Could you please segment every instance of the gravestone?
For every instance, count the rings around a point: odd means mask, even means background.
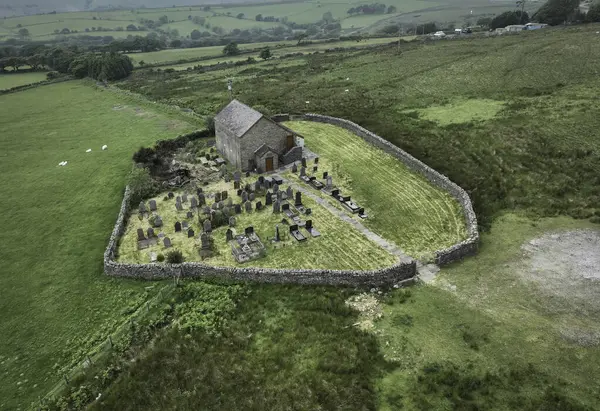
[[[188,211],[186,215],[186,218],[190,219],[193,218],[193,213],[192,211]]]
[[[300,177],[302,177],[306,176],[306,169],[303,165],[300,169]]]
[[[262,176],[259,176],[258,181],[261,185],[264,185],[265,181],[265,180],[264,176],[260,175]]]
[[[154,252],[153,251],[150,255],[150,262],[153,263],[157,262],[157,254]]]
[[[175,206],[176,206],[177,211],[181,211],[183,210],[183,206],[182,206],[181,202],[176,202]]]
[[[254,201],[255,199],[255,192],[254,194],[253,192],[249,194],[248,199],[250,201]]]
[[[248,201],[248,193],[245,191],[243,191],[242,194],[242,202],[244,203]]]
[[[150,199],[149,204],[150,211],[156,211],[157,209],[156,201],[155,200],[151,200]]]
[[[226,183],[229,183],[231,179],[230,175],[229,174],[228,172],[226,175],[225,173],[224,179]]]
[[[187,230],[189,227],[189,223],[187,221],[183,221],[182,224],[182,230]]]
[[[302,196],[300,191],[296,192],[295,201],[295,206],[301,206],[302,204]]]
[[[205,197],[204,193],[200,192],[198,195],[198,205],[201,206],[205,205],[206,203]]]
[[[276,182],[273,186],[273,193],[277,193],[279,190],[279,186]]]
[[[312,220],[307,220],[305,224],[305,228],[310,232],[310,231],[312,228]]]
[[[254,233],[254,229],[253,226],[249,226],[245,228],[245,235],[248,236],[249,236]]]
[[[279,225],[277,224],[275,228],[275,241],[277,242],[281,241],[280,233],[279,229]]]
[[[241,214],[242,210],[242,208],[240,204],[235,204],[234,209],[236,214]]]
[[[184,193],[182,197],[182,202],[184,202],[184,203],[188,201],[188,197],[187,193]]]
[[[250,171],[247,171],[245,175],[247,178],[250,177]]]
[[[315,157],[314,162],[314,164],[318,164],[319,162],[319,157]]]
[[[323,179],[326,179],[328,176],[328,172],[324,172],[323,175]]]
[[[181,196],[177,196],[176,198],[176,202],[179,203],[181,203]]]
[[[276,194],[276,196],[277,200],[282,201],[283,197],[283,193],[282,191],[278,191]]]
[[[226,241],[228,242],[233,240],[233,231],[230,229],[229,228],[226,232]]]
[[[327,190],[331,190],[333,186],[332,185],[332,178],[331,176],[327,176],[326,179],[326,188]]]
[[[226,191],[222,191],[221,196],[221,201],[223,201],[227,199],[228,197],[228,192]]]
[[[165,237],[165,234],[162,232],[161,231],[158,235],[158,239],[159,238],[161,239]]]
[[[305,216],[306,214],[307,216],[312,214],[312,209],[310,208],[306,208],[305,212]]]
[[[142,200],[139,205],[139,213],[142,214],[146,213],[147,211],[145,204]]]
[[[190,228],[187,233],[188,238],[193,238],[195,234],[194,230],[191,228]]]
[[[249,213],[252,211],[252,203],[250,201],[246,201],[244,204],[245,208],[245,210],[248,214]]]
[[[335,198],[337,198],[339,196],[340,190],[338,189],[334,189],[333,191],[332,189],[331,195]]]
[[[174,225],[175,231],[176,232],[181,232],[182,229],[181,224],[178,220]]]
[[[293,163],[291,170],[293,173],[297,173],[298,169],[297,164],[295,163]]]
[[[234,173],[233,178],[234,178],[234,182],[238,182],[239,183],[241,179],[241,175],[240,171],[236,170]]]
[[[211,208],[207,206],[205,206],[202,211],[203,214],[210,214],[211,212]]]
[[[281,221],[282,224],[290,226],[289,225],[289,223],[287,219],[285,218],[284,217]]]
[[[226,206],[231,208],[233,204],[232,198],[228,198],[225,204],[226,204]]]
[[[162,218],[160,216],[156,216],[154,220],[154,227],[162,227],[163,223]]]
[[[258,191],[261,190],[262,186],[259,181],[256,181],[254,185],[254,191]]]
[[[257,201],[256,204],[256,210],[258,211],[262,210],[263,206],[262,207],[262,203],[261,201]]]
[[[316,173],[318,170],[318,166],[314,165],[316,166],[313,166],[313,173]]]
[[[231,212],[231,209],[229,207],[225,206],[222,211],[225,216],[229,217]]]
[[[142,241],[146,240],[145,233],[144,235],[144,230],[142,228],[138,228],[137,231],[137,235],[138,241]]]
[[[190,205],[192,209],[194,209],[198,207],[198,199],[197,201],[196,197],[191,197],[190,201]]]
[[[196,191],[198,196],[203,193],[203,189],[201,188],[197,188],[197,189]]]
[[[250,184],[246,184],[244,188],[244,190],[248,193],[249,193],[253,190],[252,189]]]
[[[171,241],[169,237],[165,237],[163,241],[164,247],[166,248],[170,248],[172,246]]]
[[[208,234],[206,233],[202,233],[200,237],[201,241],[201,248],[204,250],[210,250],[210,238]]]
[[[218,209],[221,210],[225,207],[223,206],[225,206],[223,201],[221,201],[217,203]]]
[[[227,168],[225,164],[222,164],[220,170],[220,176],[223,177],[225,176],[227,172]]]
[[[229,219],[229,226],[231,227],[235,227],[236,223],[236,218],[233,216],[232,215]]]
[[[213,203],[211,207],[213,211],[214,210],[218,210],[219,206],[219,203],[215,202],[216,203]]]
[[[172,192],[168,192],[168,198],[170,199],[174,198],[174,193]]]
[[[280,213],[281,209],[281,204],[278,200],[273,203],[273,213]]]
[[[203,226],[203,231],[206,233],[212,232],[212,226],[211,221],[207,219],[207,220],[204,221]]]
[[[287,190],[286,191],[287,198],[290,199],[293,197],[293,191],[291,187],[292,186],[288,186]]]
[[[238,189],[237,192],[237,196],[242,196],[242,194],[244,190],[242,189]]]
[[[238,181],[234,181],[234,188],[235,190],[239,190],[240,186],[240,182]]]
[[[153,228],[151,227],[150,226],[147,230],[147,237],[149,238],[153,238],[155,237],[155,233]]]
[[[302,157],[301,161],[302,167],[306,168],[307,166],[306,158],[304,157]]]
[[[221,194],[222,196],[221,192],[217,192],[216,194],[215,192],[215,200],[213,200],[217,203],[221,201]]]
[[[272,194],[269,192],[268,191],[265,200],[265,205],[268,206],[272,205]]]

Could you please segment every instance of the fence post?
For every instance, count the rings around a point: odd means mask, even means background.
[[[109,334],[108,339],[110,346],[110,348],[113,348],[113,343],[111,335],[110,336]]]

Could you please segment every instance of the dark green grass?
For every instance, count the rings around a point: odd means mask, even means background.
[[[144,283],[108,279],[102,275],[102,256],[120,206],[126,176],[131,166],[131,155],[138,147],[191,130],[194,126],[175,115],[160,114],[133,100],[122,98],[109,92],[96,90],[79,82],[67,82],[0,97],[0,122],[2,129],[0,140],[0,185],[2,189],[0,204],[3,215],[3,244],[0,250],[2,265],[0,276],[1,299],[0,344],[0,409],[22,408],[48,391],[62,376],[61,371],[76,361],[95,343],[104,338],[125,315],[145,299]],[[146,115],[135,114],[136,105],[144,110]],[[129,109],[113,110],[116,105],[129,105]],[[69,161],[66,167],[57,166],[63,160]],[[103,144],[108,144],[108,151],[99,150]]]
[[[374,337],[358,330],[351,325],[356,321],[356,313],[344,304],[344,298],[350,295],[347,291],[331,288],[308,288],[297,286],[247,286],[245,294],[218,333],[168,331],[143,355],[143,359],[127,369],[116,382],[91,409],[148,410],[193,410],[199,407],[204,410],[309,410],[326,409],[349,410],[373,410],[376,406],[374,380],[384,364]]]

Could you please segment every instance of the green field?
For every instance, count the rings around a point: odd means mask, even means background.
[[[327,124],[312,122],[289,122],[285,125],[304,136],[306,146],[323,158],[323,162],[319,161],[319,167],[331,173],[334,183],[344,195],[351,195],[354,202],[364,207],[369,217],[364,224],[384,237],[391,240],[410,256],[417,257],[448,247],[466,239],[466,230],[462,209],[453,197],[431,185],[427,180],[413,173],[395,158],[374,147],[349,131]]]
[[[31,72],[29,73],[8,74],[0,75],[0,90],[9,89],[18,86],[37,83],[46,80],[46,72]]]
[[[305,221],[311,218],[314,227],[322,234],[317,238],[308,237],[306,242],[300,243],[287,235],[288,226],[281,223],[284,214],[274,214],[270,205],[260,212],[255,210],[255,202],[253,202],[253,212],[236,215],[236,226],[233,230],[236,235],[242,233],[246,227],[252,226],[266,247],[267,257],[243,264],[243,265],[270,268],[289,269],[300,268],[360,270],[367,270],[390,266],[397,262],[397,258],[369,240],[354,228],[315,203],[311,198],[305,196],[302,203],[313,211],[311,216],[302,217]],[[178,213],[172,199],[164,200],[164,194],[154,197],[165,226],[162,230],[171,240],[174,248],[183,252],[186,261],[201,261],[199,251],[201,244],[199,237],[202,228],[197,218],[186,219],[187,209]],[[130,218],[119,249],[119,262],[148,263],[151,252],[166,254],[169,250],[160,243],[143,250],[137,250],[137,229],[142,227],[145,231],[149,225],[147,219],[140,221],[136,212]],[[230,246],[226,240],[227,225],[213,230],[212,234],[216,250],[211,258],[204,260],[207,264],[219,266],[240,266],[233,258]],[[233,183],[220,182],[203,188],[205,193],[228,191],[235,204],[241,202],[233,189]],[[174,226],[177,221],[182,222],[187,220],[196,234],[195,238],[189,239],[186,232],[175,233]],[[275,248],[269,239],[275,237],[275,227],[278,223],[281,235],[288,237]],[[259,197],[257,201],[265,202],[264,197]]]
[[[102,256],[120,206],[126,176],[131,166],[131,153],[140,146],[195,129],[196,125],[177,114],[162,113],[144,103],[92,88],[79,81],[41,87],[0,97],[0,122],[4,126],[0,143],[4,158],[0,166],[0,181],[5,193],[0,202],[5,214],[4,230],[6,238],[12,240],[0,252],[3,263],[0,285],[5,292],[0,304],[3,315],[0,324],[0,361],[3,371],[0,375],[0,409],[23,409],[62,379],[62,373],[74,363],[83,359],[84,353],[100,341],[136,307],[142,304],[148,295],[143,283],[108,279],[102,275]],[[60,161],[69,161],[66,167],[57,166]],[[105,143],[109,150],[100,150]]]

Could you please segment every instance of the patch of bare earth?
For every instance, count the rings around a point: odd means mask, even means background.
[[[516,269],[517,275],[536,286],[545,297],[546,308],[551,312],[558,314],[571,314],[580,319],[600,318],[600,232],[593,230],[577,230],[567,232],[549,233],[523,244],[524,258],[521,265]],[[600,343],[600,330],[580,326],[573,323],[562,326],[561,333],[566,340],[584,346],[596,345]]]
[[[374,295],[367,293],[363,293],[350,297],[346,302],[346,304],[359,312],[359,321],[353,325],[365,331],[372,331],[374,328],[374,321],[382,317],[383,311],[378,299]]]

